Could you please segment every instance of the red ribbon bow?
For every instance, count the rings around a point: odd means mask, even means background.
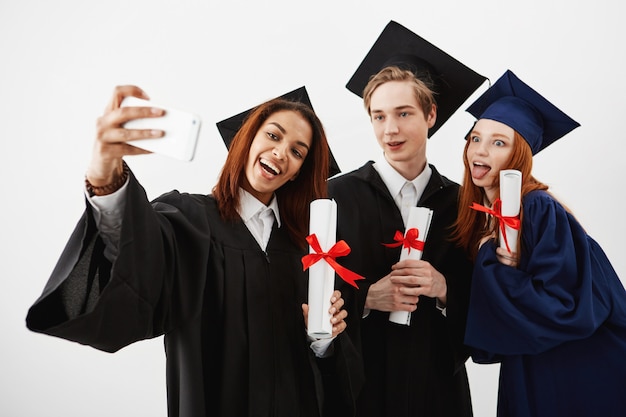
[[[387,247],[394,247],[403,246],[403,248],[408,248],[409,254],[412,249],[423,251],[425,242],[418,240],[419,232],[418,228],[411,228],[406,231],[406,235],[403,235],[401,231],[396,231],[394,237],[395,243],[381,243]]]
[[[511,252],[508,242],[506,232],[505,226],[509,226],[511,228],[515,230],[519,230],[521,225],[520,220],[518,216],[503,216],[501,213],[501,200],[497,198],[493,204],[493,209],[474,203],[469,207],[472,209],[490,214],[499,220],[500,229],[502,233],[507,250]]]
[[[351,250],[347,243],[343,240],[340,241],[333,245],[328,252],[323,252],[319,242],[315,234],[311,234],[305,238],[315,252],[302,257],[303,270],[305,270],[320,260],[323,259],[330,265],[343,280],[356,288],[359,288],[354,281],[358,280],[365,278],[338,264],[335,260],[336,257],[345,256],[349,254]]]

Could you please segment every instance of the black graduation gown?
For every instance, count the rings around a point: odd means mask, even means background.
[[[463,250],[449,240],[450,232],[449,228],[456,219],[459,185],[440,175],[432,164],[432,176],[418,204],[433,210],[433,217],[422,256],[446,277],[448,289],[446,318],[437,308],[435,299],[422,296],[412,317],[410,326],[399,325],[388,321],[389,312],[371,311],[366,318],[361,319],[368,287],[389,273],[392,265],[399,261],[401,248],[387,248],[381,243],[393,243],[394,233],[398,230],[405,232],[401,214],[387,188],[370,161],[357,170],[332,179],[329,183],[329,195],[336,200],[338,207],[338,226],[337,239],[344,239],[351,248],[351,254],[336,261],[366,278],[357,282],[359,289],[353,290],[345,284],[342,288],[349,312],[347,331],[362,351],[366,375],[365,385],[358,399],[358,416],[394,417],[415,416],[445,416],[456,417],[472,415],[471,399],[465,365],[468,354],[463,342],[472,270],[472,265]]]
[[[274,227],[266,252],[262,251],[243,222],[225,223],[219,217],[215,201],[211,196],[186,194],[172,191],[149,203],[143,189],[131,174],[119,245],[119,253],[112,265],[103,256],[103,244],[94,223],[89,204],[68,243],[41,296],[28,311],[27,326],[31,330],[78,342],[108,352],[114,352],[136,341],[164,335],[167,363],[168,412],[171,417],[236,416],[318,417],[320,410],[320,380],[313,353],[308,346],[301,306],[306,301],[307,275],[302,269],[301,258],[307,251],[297,249],[290,241],[285,228]]]

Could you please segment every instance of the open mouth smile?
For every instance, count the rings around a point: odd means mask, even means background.
[[[266,159],[262,158],[259,160],[261,167],[267,172],[273,175],[279,175],[281,172],[280,168],[279,168],[270,161]]]

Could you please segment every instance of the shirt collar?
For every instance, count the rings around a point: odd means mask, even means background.
[[[244,222],[249,221],[253,216],[267,208],[271,209],[274,213],[275,218],[279,228],[281,226],[281,222],[277,200],[275,194],[273,196],[268,206],[266,206],[251,194],[242,188],[239,188],[239,194],[240,204],[238,210],[240,216]]]
[[[377,171],[393,197],[397,196],[407,180],[401,174],[397,172],[385,158],[382,152],[372,165]],[[431,176],[432,172],[430,165],[426,162],[425,168],[417,177],[409,181],[414,184],[417,194],[419,200]]]

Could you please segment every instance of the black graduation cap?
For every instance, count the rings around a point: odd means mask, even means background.
[[[234,137],[241,127],[244,121],[253,109],[252,108],[226,119],[216,123],[219,132],[227,148],[229,148]],[[280,98],[293,101],[297,101],[305,104],[313,110],[313,107],[307,92],[305,86],[299,88],[284,94]],[[330,161],[329,178],[341,172],[341,171],[329,147],[329,155]]]
[[[346,86],[346,88],[362,98],[364,89],[370,78],[383,68],[394,65],[413,71],[417,77],[426,83],[435,93],[435,99],[437,103],[437,119],[433,127],[429,129],[429,138],[435,133],[487,78],[477,73],[426,40],[394,21],[390,21],[386,26]]]
[[[478,119],[491,119],[505,124],[517,131],[529,144],[534,155],[580,125],[521,80],[512,71],[508,70],[466,110]]]

